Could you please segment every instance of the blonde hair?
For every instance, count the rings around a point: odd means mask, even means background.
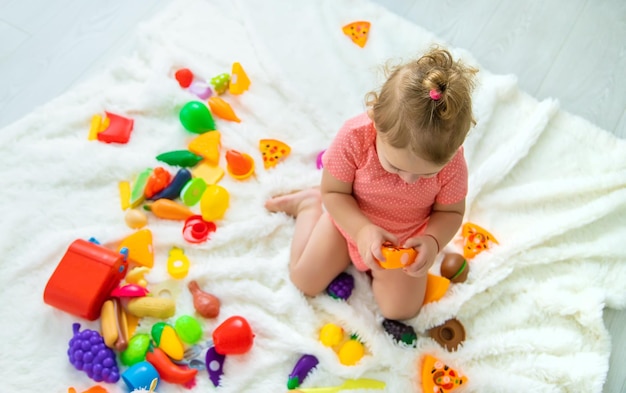
[[[365,99],[377,130],[385,142],[397,148],[408,148],[419,157],[436,164],[446,164],[462,144],[471,126],[475,123],[472,114],[471,94],[474,87],[474,74],[478,71],[465,65],[460,61],[455,61],[447,50],[434,47],[417,60],[386,70],[388,76],[379,93],[370,91]]]

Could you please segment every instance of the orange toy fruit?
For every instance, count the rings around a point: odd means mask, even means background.
[[[381,248],[382,253],[385,258],[385,261],[379,261],[380,266],[386,269],[396,269],[405,267],[413,263],[417,256],[417,251],[412,248],[403,248],[394,246],[391,242],[384,242]]]
[[[350,37],[353,42],[362,48],[364,47],[367,41],[371,25],[370,22],[364,21],[357,21],[346,25],[342,28],[343,32],[346,36]]]
[[[430,355],[424,355],[422,363],[422,391],[426,393],[448,393],[453,391],[464,384],[466,384],[468,379],[452,368]]]
[[[273,139],[261,139],[259,143],[259,148],[262,154],[265,170],[275,166],[290,154],[291,148],[286,144],[280,141]]]
[[[225,120],[239,122],[241,121],[237,116],[231,106],[226,101],[221,98],[217,96],[213,96],[208,99],[208,104],[213,114]]]
[[[254,172],[254,160],[248,155],[231,149],[226,152],[227,169],[230,175],[234,178],[238,180],[243,180],[251,176]]]

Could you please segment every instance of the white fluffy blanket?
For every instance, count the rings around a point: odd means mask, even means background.
[[[232,204],[209,242],[198,245],[186,244],[181,235],[181,223],[151,217],[148,226],[154,236],[155,267],[147,277],[152,287],[168,279],[165,267],[169,249],[181,246],[193,264],[187,279],[169,282],[177,301],[177,315],[194,313],[185,283],[193,278],[223,301],[219,318],[202,321],[206,339],[227,316],[242,315],[250,322],[256,336],[250,353],[227,357],[221,387],[214,388],[203,370],[193,391],[276,392],[286,390],[286,378],[302,352],[316,355],[321,363],[305,382],[304,387],[338,385],[346,379],[365,377],[385,381],[389,392],[419,392],[419,359],[426,352],[465,372],[469,392],[601,392],[608,366],[610,339],[602,319],[603,307],[623,308],[626,304],[626,249],[626,143],[582,119],[562,111],[554,100],[539,102],[519,90],[514,77],[494,75],[481,68],[474,103],[478,124],[465,143],[471,178],[466,219],[489,229],[501,244],[471,261],[471,273],[465,284],[453,285],[441,301],[427,305],[411,323],[420,335],[416,350],[399,347],[383,332],[366,277],[355,272],[356,290],[347,303],[324,295],[308,300],[288,281],[287,262],[294,221],[283,214],[269,214],[262,205],[269,196],[316,184],[320,176],[314,161],[345,119],[363,110],[363,95],[383,81],[378,66],[388,59],[411,59],[438,40],[432,34],[364,0],[251,1],[221,2],[190,0],[175,2],[139,29],[135,53],[0,132],[2,195],[2,271],[0,278],[3,329],[1,333],[1,392],[65,392],[70,385],[82,391],[95,384],[68,363],[66,351],[73,321],[98,330],[98,322],[87,322],[43,304],[42,295],[46,282],[73,239],[95,237],[112,249],[133,231],[125,225],[117,188],[119,180],[130,180],[145,168],[158,166],[155,155],[184,147],[194,135],[182,129],[177,112],[195,96],[180,88],[172,76],[174,69],[188,67],[204,80],[229,70],[233,61],[241,62],[253,84],[242,96],[225,95],[243,122],[239,124],[217,119],[223,146],[248,153],[257,160],[256,178],[239,183],[227,176],[219,183],[229,190]],[[330,321],[363,338],[369,353],[355,366],[342,366],[333,352],[318,341],[318,330]],[[91,116],[106,110],[135,118],[135,127],[128,145],[112,145],[86,140]],[[424,333],[453,316],[464,324],[468,338],[456,352],[447,352]],[[292,155],[274,170],[263,170],[257,145],[260,138],[277,138],[292,146]],[[358,19],[372,22],[369,42],[362,50],[342,34],[342,26]],[[157,390],[162,393],[187,391],[182,387],[162,382]],[[469,53],[453,49],[455,55],[480,68]],[[105,387],[111,392],[125,392],[122,381]],[[149,330],[147,321],[138,329]]]

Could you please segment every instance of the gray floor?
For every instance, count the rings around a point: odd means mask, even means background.
[[[518,76],[521,88],[539,99],[553,97],[559,100],[563,109],[583,117],[622,138],[626,137],[626,2],[622,0],[527,0],[514,1],[494,0],[443,0],[437,1],[415,0],[374,0],[396,13],[432,31],[450,45],[468,49],[485,68],[497,73],[511,73]],[[97,1],[75,0],[0,0],[0,128],[26,115],[33,109],[67,90],[79,81],[98,71],[103,65],[132,50],[132,32],[139,22],[148,18],[172,0],[103,0]],[[611,365],[604,393],[626,392],[626,312],[607,310],[604,318],[613,338]]]

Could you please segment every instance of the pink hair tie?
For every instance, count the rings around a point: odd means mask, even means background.
[[[432,100],[437,101],[441,99],[441,93],[438,91],[434,89],[432,89],[429,91],[429,95]]]

